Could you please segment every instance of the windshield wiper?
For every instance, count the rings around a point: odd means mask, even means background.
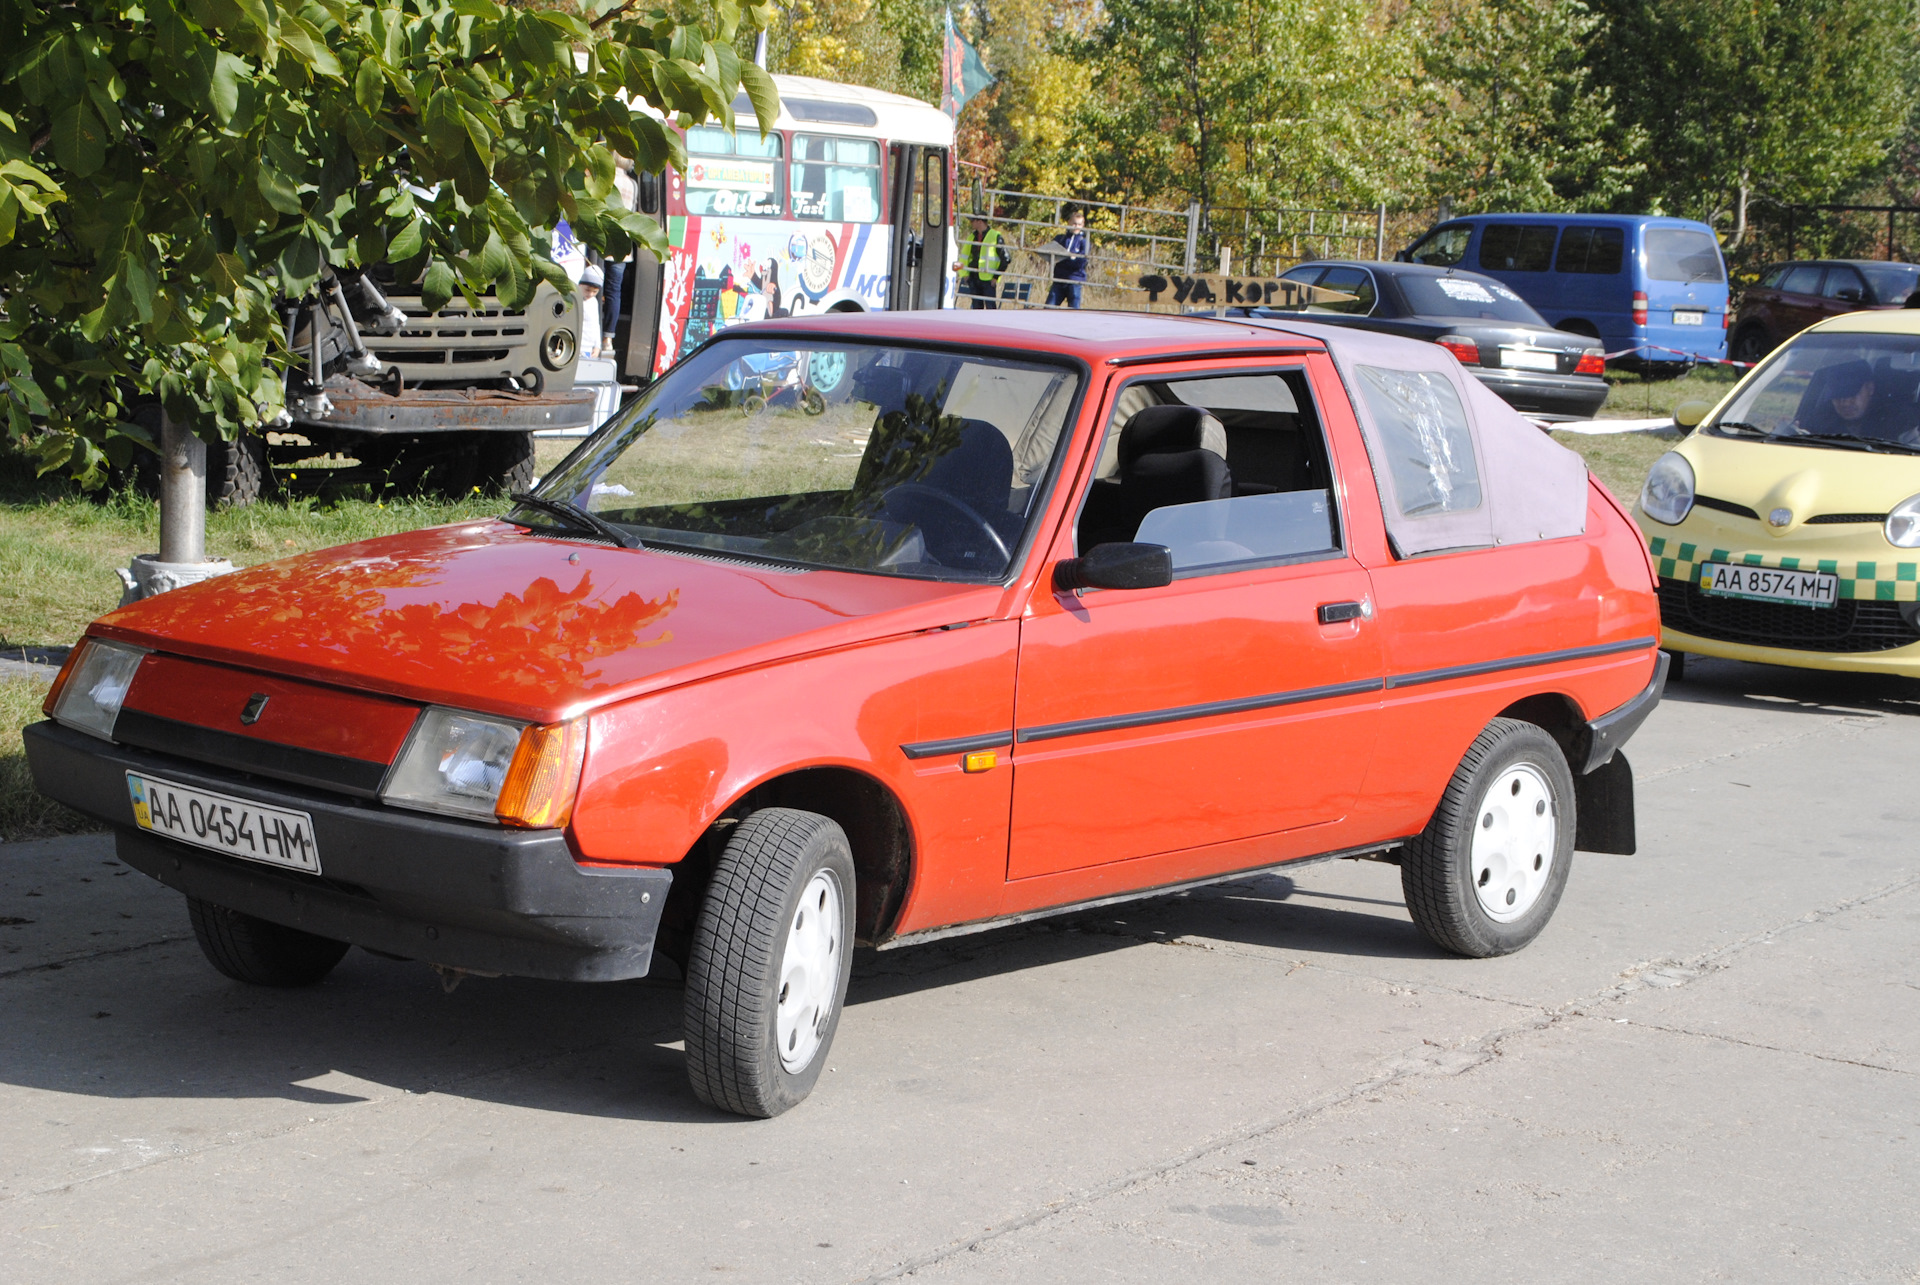
[[[637,549],[644,547],[640,540],[585,509],[570,502],[550,500],[527,494],[515,494],[510,497],[516,505],[532,508],[554,517],[575,530],[591,533],[608,540],[620,548]]]
[[[1877,452],[1884,449],[1909,454],[1920,453],[1920,449],[1901,442],[1883,438],[1844,433],[1828,433],[1773,434],[1774,440],[1789,442],[1800,441],[1857,444],[1870,452]]]
[[[1772,431],[1762,426],[1739,421],[1717,421],[1710,427],[1717,431],[1723,431],[1751,433],[1763,436],[1772,436]]]

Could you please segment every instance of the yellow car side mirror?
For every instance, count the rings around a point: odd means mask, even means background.
[[[1695,399],[1679,403],[1674,409],[1673,414],[1674,423],[1679,429],[1690,430],[1696,427],[1713,408],[1714,403],[1708,401]]]

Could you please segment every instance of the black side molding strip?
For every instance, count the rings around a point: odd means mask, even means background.
[[[114,724],[114,741],[195,761],[300,784],[324,788],[368,798],[376,797],[388,770],[387,764],[273,743],[206,728],[123,708]]]
[[[1659,641],[1655,636],[1582,647],[1392,676],[1386,679],[1387,688],[1399,688],[1514,669],[1526,668],[1654,648]]]
[[[1018,742],[1026,743],[1102,731],[1123,729],[1261,709],[1379,691],[1383,686],[1382,679],[1374,678],[1326,686],[1129,714],[1111,716],[1025,728],[1018,731]]]
[[[1006,747],[1012,745],[1014,738],[1013,731],[1007,730],[967,737],[936,741],[906,744],[899,746],[908,759],[918,759]]]

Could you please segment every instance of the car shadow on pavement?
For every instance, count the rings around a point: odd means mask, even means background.
[[[280,991],[243,986],[214,973],[186,932],[185,906],[158,885],[151,889],[154,930],[177,916],[179,932],[93,957],[68,958],[0,979],[0,1004],[9,1038],[0,1042],[0,1083],[86,1097],[277,1101],[306,1115],[409,1094],[438,1094],[578,1115],[664,1122],[738,1123],[698,1103],[687,1086],[680,1038],[683,992],[669,965],[659,978],[613,984],[569,984],[510,978],[465,978],[450,993],[426,967],[352,951],[328,979],[308,989]],[[862,1006],[1127,951],[1155,949],[1186,935],[1274,950],[1277,965],[1296,952],[1430,957],[1434,954],[1394,901],[1329,893],[1304,894],[1289,877],[1268,875],[887,952],[859,951],[848,1001],[852,1021]],[[86,937],[89,902],[67,909],[75,936]]]
[[[1920,682],[1900,676],[1805,669],[1700,656],[1687,656],[1685,680],[1667,683],[1662,702],[1747,707],[1787,713],[1809,713],[1839,716],[1866,714],[1920,716]]]

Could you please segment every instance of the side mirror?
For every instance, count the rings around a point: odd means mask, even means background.
[[[1394,261],[1399,262],[1411,262],[1411,258],[1410,253],[1406,250],[1401,250],[1394,255]]]
[[[1713,408],[1713,402],[1695,399],[1682,402],[1676,405],[1673,412],[1675,426],[1684,430],[1690,430],[1696,427]]]
[[[638,201],[639,213],[656,214],[660,211],[661,201],[661,182],[659,173],[652,171],[643,171],[636,175],[638,190]]]
[[[1837,298],[1842,301],[1849,302],[1861,302],[1862,292],[1857,287],[1844,287],[1837,291]]]
[[[1164,545],[1114,542],[1097,545],[1084,556],[1063,561],[1055,565],[1053,580],[1055,590],[1070,591],[1087,588],[1118,589],[1140,589],[1164,586],[1172,583],[1172,562],[1170,550]]]

